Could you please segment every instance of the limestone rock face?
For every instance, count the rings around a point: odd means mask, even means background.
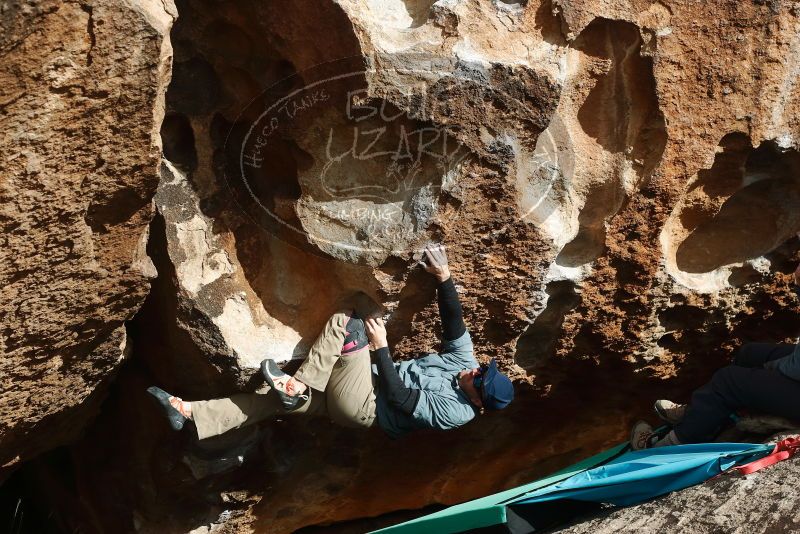
[[[165,159],[162,169],[162,179],[155,201],[164,222],[168,255],[173,271],[171,290],[175,292],[176,302],[175,322],[179,329],[189,335],[193,346],[212,366],[220,383],[228,379],[244,388],[251,379],[262,376],[257,371],[262,360],[268,358],[283,361],[306,355],[314,338],[308,336],[323,318],[321,313],[330,312],[332,303],[319,298],[331,292],[348,293],[347,281],[334,280],[331,287],[319,287],[330,280],[315,280],[316,268],[291,248],[274,238],[251,244],[256,250],[249,250],[236,241],[235,234],[220,231],[219,221],[203,213],[199,196],[184,172]],[[350,278],[349,292],[359,289],[358,275],[365,268],[343,265],[337,270]],[[204,391],[200,383],[192,383],[191,373],[187,369],[179,380],[182,387]],[[248,270],[255,267],[267,271],[248,280]],[[279,313],[272,317],[265,308],[265,304]],[[242,265],[239,255],[256,264]],[[292,313],[291,308],[296,306],[302,313]],[[175,350],[187,349],[184,344]]]
[[[46,409],[54,412],[77,402],[116,365],[121,325],[146,294],[142,234],[161,167],[148,248],[160,275],[131,329],[133,353],[108,402],[129,416],[123,420],[108,412],[71,449],[86,504],[109,530],[186,531],[211,522],[224,528],[287,531],[307,525],[470,499],[529,481],[624,438],[633,417],[645,417],[655,397],[685,398],[744,341],[788,340],[798,332],[797,299],[788,288],[797,260],[800,198],[797,66],[800,12],[790,3],[725,1],[449,0],[181,1],[171,36],[176,51],[162,122],[160,102],[169,17],[156,3],[85,9],[75,6],[13,10],[10,34],[25,38],[4,47],[2,120],[23,133],[2,148],[12,178],[3,184],[8,255],[4,374],[8,419],[21,427],[2,436],[21,452],[31,401],[46,383],[64,389],[73,374],[89,381]],[[433,282],[417,265],[421,247],[430,240],[446,243],[479,360],[495,357],[519,386],[512,407],[448,433],[426,433],[390,444],[378,429],[361,435],[320,422],[281,421],[266,426],[262,462],[228,477],[196,482],[179,458],[186,443],[167,433],[140,393],[154,382],[190,400],[257,389],[259,360],[267,356],[283,361],[301,358],[327,318],[349,294],[361,290],[385,305],[393,355],[405,359],[436,348],[439,327]],[[69,145],[71,158],[25,156],[26,142],[60,153]],[[57,123],[36,118],[38,100],[58,108]],[[114,48],[101,47],[113,33],[138,36],[134,45],[116,36]],[[160,123],[164,162],[151,132]],[[109,502],[133,503],[120,512]]]
[[[186,175],[213,234],[242,267],[225,294],[209,317],[244,314],[253,339],[272,340],[265,353],[282,360],[302,354],[320,321],[348,291],[363,290],[386,303],[394,351],[407,357],[435,345],[437,328],[430,283],[414,264],[423,243],[436,239],[450,245],[453,268],[482,357],[499,357],[507,370],[545,392],[567,376],[566,367],[593,360],[601,370],[619,365],[660,378],[675,378],[688,352],[700,346],[717,348],[788,303],[783,276],[797,243],[789,240],[799,228],[795,103],[792,53],[798,21],[790,8],[724,4],[731,17],[696,12],[694,4],[655,2],[622,9],[588,2],[370,2],[344,0],[320,4],[313,15],[302,2],[276,11],[273,3],[187,4],[174,33],[180,42],[164,131],[167,155]],[[246,369],[259,358],[232,336],[210,352],[248,352]],[[177,271],[197,281],[216,272],[190,261]],[[756,300],[767,310],[756,318],[745,311]],[[696,334],[699,327],[714,332],[706,339]],[[778,339],[792,331],[776,324]],[[189,291],[188,301],[207,302]],[[170,228],[171,247],[178,234]]]
[[[0,347],[0,473],[35,454],[74,438],[97,407],[101,384],[106,383],[129,351],[124,324],[140,306],[156,273],[144,250],[152,211],[151,200],[157,186],[163,99],[171,69],[170,27],[176,13],[172,4],[148,1],[126,3],[93,1],[83,3],[13,1],[4,4],[0,21],[0,189],[0,313],[2,328]]]
[[[388,307],[390,342],[396,357],[408,357],[436,347],[438,324],[432,283],[415,265],[419,248],[430,239],[449,244],[453,270],[480,358],[496,357],[521,386],[516,408],[446,437],[425,438],[424,482],[413,478],[395,458],[417,457],[370,436],[338,469],[295,474],[306,490],[336,499],[336,509],[306,502],[290,489],[279,490],[236,521],[289,530],[310,521],[323,522],[395,509],[459,501],[505,487],[624,437],[631,416],[644,414],[654,395],[686,395],[743,340],[785,340],[795,333],[797,300],[787,288],[798,245],[797,90],[795,82],[798,12],[784,4],[645,2],[621,4],[559,0],[438,2],[345,0],[313,4],[248,2],[179,4],[175,74],[163,133],[166,156],[185,177],[178,180],[194,200],[187,210],[165,197],[159,203],[180,297],[176,321],[210,359],[216,373],[252,388],[258,357],[301,355],[336,302],[349,292],[362,289]],[[223,323],[241,325],[248,338],[273,341],[246,349]],[[489,456],[494,463],[478,481],[470,465]],[[364,500],[363,487],[378,483],[382,497]],[[294,457],[312,464],[313,453],[299,445]],[[175,380],[176,386],[202,396],[196,385]],[[482,440],[481,428],[491,428],[492,444]],[[568,440],[576,449],[567,454],[558,440]]]
[[[180,302],[187,311],[178,318],[182,326],[190,333],[199,350],[210,357],[237,361],[240,357],[242,361],[233,365],[256,367],[265,356],[283,360],[292,355],[299,338],[291,328],[267,317],[260,300],[243,278],[241,265],[230,255],[213,229],[214,221],[203,214],[196,196],[185,176],[169,162],[165,160],[162,168],[163,178],[155,201],[165,222],[169,255],[174,267]]]

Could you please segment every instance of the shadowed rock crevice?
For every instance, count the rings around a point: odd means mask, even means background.
[[[142,210],[143,202],[140,192],[132,188],[121,188],[108,195],[96,195],[92,200],[84,217],[86,224],[96,233],[108,233],[110,228],[130,220],[136,213]]]
[[[186,172],[190,172],[196,169],[197,165],[197,155],[194,134],[190,121],[185,115],[178,113],[170,113],[166,115],[161,127],[161,137],[163,145],[164,156]]]
[[[578,217],[579,228],[577,234],[559,253],[556,259],[556,264],[567,267],[577,267],[592,262],[602,255],[606,248],[606,222],[608,218],[616,213],[622,206],[626,196],[624,190],[619,183],[609,181],[595,187],[588,192],[586,201]]]
[[[535,26],[541,33],[544,41],[555,45],[566,47],[566,40],[562,31],[562,23],[561,19],[554,11],[553,0],[541,0],[535,14]]]
[[[585,203],[579,214],[577,235],[563,247],[556,260],[559,265],[574,267],[589,263],[604,253],[606,238],[606,225],[609,219],[622,209],[627,197],[647,185],[649,179],[660,160],[666,143],[666,130],[656,91],[652,59],[645,54],[639,30],[635,25],[626,22],[597,19],[584,29],[572,45],[585,55],[585,63],[594,65],[595,83],[578,110],[577,119],[583,133],[600,146],[602,151],[590,157],[590,161],[575,168],[575,179],[584,174],[594,176],[585,193]],[[605,172],[598,172],[598,166],[607,168]]]
[[[408,14],[412,19],[412,28],[420,26],[426,23],[430,15],[431,9],[436,0],[403,0]]]
[[[565,315],[580,304],[581,298],[576,292],[576,285],[572,282],[567,280],[548,283],[546,290],[548,299],[546,307],[520,337],[517,343],[515,359],[516,363],[530,373],[536,374],[537,370],[550,363],[549,360],[555,356],[563,322]]]
[[[638,27],[626,22],[597,19],[585,29],[573,43],[573,47],[590,57],[607,64],[605,72],[597,77],[597,81],[578,111],[577,117],[584,131],[610,152],[617,153],[624,152],[632,158],[640,160],[639,165],[645,164],[645,159],[656,159],[648,162],[650,169],[656,164],[665,140],[663,119],[660,115],[656,93],[652,58],[643,54],[642,41]],[[661,146],[653,143],[658,138],[649,138],[654,134],[661,137]]]
[[[711,168],[700,172],[688,193],[677,216],[688,234],[676,249],[677,268],[689,273],[706,273],[727,265],[740,263],[761,256],[775,248],[800,229],[800,155],[793,150],[780,149],[776,143],[767,141],[754,149],[743,134],[730,134],[721,140],[720,149]]]
[[[155,382],[172,393],[190,398],[207,396],[212,397],[234,392],[236,386],[235,375],[230,372],[231,360],[218,352],[204,351],[199,348],[205,346],[192,338],[192,331],[187,331],[183,326],[185,321],[196,323],[195,328],[207,330],[205,335],[212,339],[214,334],[207,318],[186,308],[178,297],[177,277],[174,264],[169,259],[166,226],[164,216],[158,213],[151,224],[148,254],[153,260],[160,276],[152,283],[151,292],[133,324],[136,334],[136,356],[148,369]],[[209,340],[209,344],[220,342]]]

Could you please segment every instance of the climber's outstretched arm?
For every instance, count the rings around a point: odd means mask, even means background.
[[[389,404],[408,414],[412,415],[420,397],[420,390],[408,387],[404,384],[392,360],[387,343],[385,326],[382,318],[369,318],[364,322],[374,355],[379,377],[381,391],[385,393]]]
[[[443,337],[446,342],[460,338],[466,332],[466,326],[463,320],[463,313],[457,292],[449,270],[445,247],[441,245],[435,245],[429,244],[425,250],[425,259],[423,263],[425,270],[433,275],[438,280],[437,292],[438,304],[443,331]]]

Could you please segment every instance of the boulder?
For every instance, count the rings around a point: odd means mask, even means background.
[[[519,385],[516,407],[447,436],[411,438],[407,446],[383,445],[379,436],[358,439],[358,453],[329,456],[319,465],[308,439],[293,445],[292,453],[305,470],[262,499],[230,524],[282,529],[470,499],[527,481],[624,438],[632,418],[645,417],[655,397],[685,398],[745,340],[786,340],[796,333],[797,298],[788,289],[797,254],[797,91],[792,81],[798,18],[785,4],[699,4],[681,1],[617,5],[568,0],[439,2],[345,0],[316,4],[247,2],[179,5],[175,79],[170,89],[166,156],[183,175],[194,207],[185,211],[165,200],[166,240],[179,285],[178,323],[215,367],[210,377],[236,375],[225,392],[256,388],[255,357],[241,357],[234,336],[218,335],[221,303],[237,293],[250,310],[239,324],[276,336],[263,353],[285,345],[280,357],[301,356],[336,303],[350,292],[363,291],[386,304],[394,357],[407,358],[436,347],[439,327],[432,282],[416,265],[422,244],[432,240],[447,244],[469,327],[482,362],[494,356]],[[180,259],[177,221],[195,221],[197,211],[215,240],[203,260]],[[216,279],[194,295],[182,285],[179,264],[195,273],[185,280]],[[350,439],[327,427],[311,433],[324,444]],[[223,249],[233,269],[214,267],[210,259]],[[177,360],[195,349],[176,343],[169,352]],[[197,396],[204,392],[173,377],[170,382]],[[215,361],[212,354],[237,355]]]
[[[0,315],[2,319],[0,374],[0,479],[23,460],[75,438],[99,406],[103,390],[130,350],[124,323],[134,315],[146,297],[155,269],[144,251],[153,210],[151,200],[159,181],[160,144],[159,129],[164,113],[164,95],[171,71],[170,27],[177,14],[171,1],[106,2],[102,0],[79,3],[19,1],[5,3],[0,18],[0,155],[3,177],[0,183]]]
[[[109,112],[122,113],[102,131],[86,130],[97,145],[74,147],[61,167],[61,178],[88,152],[93,162],[148,154],[136,171],[115,176],[114,185],[155,173],[162,160],[150,136],[160,121],[164,157],[147,248],[160,274],[130,329],[133,351],[111,394],[107,412],[69,452],[88,514],[112,530],[188,531],[196,527],[285,531],[397,510],[459,502],[528,482],[624,439],[632,419],[645,417],[658,396],[683,401],[744,341],[787,341],[798,332],[798,298],[788,289],[797,263],[800,197],[796,64],[800,19],[794,6],[778,2],[598,2],[594,0],[348,0],[307,2],[179,1],[174,29],[175,60],[162,122],[155,79],[158,60],[121,77],[96,76],[95,84],[134,83]],[[386,305],[392,354],[406,359],[437,348],[439,330],[434,283],[417,265],[422,245],[430,241],[445,242],[479,360],[495,357],[519,387],[512,407],[448,433],[424,433],[391,443],[378,431],[358,435],[323,422],[275,422],[252,466],[217,476],[217,465],[179,462],[185,442],[168,432],[140,395],[153,382],[190,400],[258,389],[260,358],[299,359],[341,301],[359,290]],[[75,259],[79,268],[58,279],[76,291],[54,317],[6,330],[44,350],[49,365],[8,358],[2,367],[17,378],[14,411],[28,417],[23,401],[36,396],[39,374],[69,360],[52,359],[50,349],[72,341],[65,320],[94,329],[81,338],[95,358],[113,359],[111,345],[101,345],[140,302],[147,288],[143,275],[120,279],[109,266],[102,285],[85,286],[87,260]],[[96,238],[80,250],[129,265],[149,216],[154,177],[132,212],[129,193],[93,195],[80,229]],[[50,202],[34,202],[48,190],[31,181],[19,242],[34,243],[63,228],[38,213],[72,209],[62,181]],[[89,69],[101,66],[99,9],[27,40],[69,28],[94,28],[75,45]],[[29,296],[4,300],[31,307],[59,286],[40,278]],[[116,363],[73,369],[94,384]],[[60,84],[46,98],[88,98],[73,86]],[[47,134],[87,124],[83,117],[64,116]],[[8,272],[24,280],[48,272],[25,265]],[[142,60],[127,46],[115,69]],[[16,155],[11,161],[26,174],[37,165]],[[160,52],[167,28],[155,38],[139,40]],[[39,55],[10,46],[15,62]],[[230,465],[248,461],[238,453],[220,456]],[[55,10],[26,26],[43,28]],[[113,134],[131,120],[121,145]],[[26,94],[6,106],[17,110]],[[3,438],[21,440],[16,430]]]
[[[677,377],[690,351],[706,351],[715,366],[736,343],[751,336],[782,339],[794,332],[784,324],[786,307],[797,303],[785,288],[796,247],[797,157],[791,61],[779,59],[792,45],[796,19],[790,8],[731,5],[730,17],[696,13],[696,5],[678,1],[635,10],[583,2],[384,2],[344,1],[319,4],[312,14],[302,3],[278,10],[271,2],[185,7],[175,33],[180,44],[164,134],[168,157],[183,169],[205,216],[214,221],[214,234],[235,246],[242,275],[234,285],[249,295],[245,300],[271,317],[274,343],[284,356],[301,356],[324,317],[347,292],[362,290],[387,304],[392,342],[398,355],[411,356],[436,344],[438,326],[428,278],[415,266],[422,246],[433,239],[450,245],[453,272],[482,358],[498,357],[504,369],[543,392],[557,387],[571,362],[594,360],[601,370],[623,366],[664,380]],[[314,269],[318,289],[311,299],[302,265]],[[769,21],[771,38],[763,39],[757,21]],[[709,22],[698,33],[693,27],[698,17]],[[275,272],[294,282],[276,284]],[[213,350],[234,351],[229,342]]]

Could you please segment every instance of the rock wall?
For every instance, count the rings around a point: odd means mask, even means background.
[[[169,119],[168,144],[189,149],[166,151],[193,186],[199,208],[214,224],[218,246],[199,253],[180,236],[168,238],[188,261],[176,276],[197,276],[220,250],[242,270],[212,276],[228,289],[214,292],[217,303],[187,295],[211,322],[247,324],[250,339],[272,339],[264,353],[282,359],[303,354],[322,320],[340,297],[358,288],[384,301],[389,311],[390,333],[397,355],[411,356],[436,342],[436,314],[425,275],[413,267],[421,244],[433,238],[450,244],[454,270],[482,357],[499,356],[505,368],[545,393],[559,384],[571,362],[592,360],[599,368],[620,366],[663,378],[675,377],[690,350],[731,348],[728,337],[746,336],[749,323],[767,319],[787,304],[783,277],[796,244],[789,240],[800,227],[794,209],[797,204],[794,65],[790,58],[798,23],[789,5],[722,6],[723,18],[697,12],[694,4],[650,2],[624,9],[577,2],[342,2],[310,15],[302,2],[277,15],[270,5],[187,6],[175,32],[181,43]],[[231,338],[207,353],[223,352],[235,358],[239,384],[247,382],[261,355]],[[748,304],[757,301],[763,309],[749,320]],[[794,332],[778,323],[779,338]],[[208,91],[189,90],[199,80]],[[695,335],[701,325],[714,335]],[[199,330],[180,318],[186,331]]]
[[[0,316],[2,320],[0,375],[0,479],[21,461],[75,438],[98,407],[103,388],[130,350],[124,324],[140,307],[157,272],[144,252],[161,155],[159,132],[164,113],[163,98],[171,73],[170,27],[176,13],[170,2],[45,2],[11,1],[0,8],[0,167],[2,174],[0,181]]]
[[[83,298],[101,297],[88,313],[76,296],[65,309],[100,352],[73,361],[110,363],[74,372],[94,384],[107,378],[120,359],[100,344],[138,307],[148,287],[140,274],[126,286],[115,274],[142,250],[141,231],[149,219],[159,153],[149,136],[160,122],[163,156],[148,249],[159,275],[130,330],[134,348],[97,420],[70,449],[72,478],[64,491],[81,493],[87,516],[107,530],[186,531],[203,524],[217,528],[282,532],[308,525],[465,500],[529,480],[624,438],[631,418],[645,415],[655,396],[685,397],[744,340],[786,340],[797,333],[797,299],[787,287],[797,259],[800,193],[796,73],[800,14],[790,2],[654,2],[602,3],[577,0],[463,1],[362,0],[275,2],[179,2],[171,37],[175,59],[162,122],[159,101],[161,55],[125,54],[126,62],[151,61],[133,75],[95,79],[95,83],[131,83],[152,93],[126,93],[115,128],[129,119],[148,141],[108,147],[114,157],[142,157],[137,210],[126,211],[130,193],[102,193],[105,209],[87,207],[91,230],[104,220],[92,250],[118,258],[102,286],[76,285],[77,271],[8,270],[68,283]],[[258,388],[257,365],[264,356],[285,360],[302,356],[340,300],[360,290],[385,304],[394,356],[403,359],[436,347],[438,327],[433,284],[416,265],[420,246],[431,239],[446,243],[480,360],[497,357],[519,386],[513,407],[448,433],[426,433],[390,444],[377,429],[361,436],[323,422],[281,421],[239,439],[256,459],[250,468],[215,476],[197,476],[202,458],[219,456],[232,442],[200,444],[168,433],[140,392],[152,382],[192,400]],[[168,49],[167,22],[140,30],[118,31],[159,54]],[[72,205],[66,200],[19,209],[39,221],[39,211]],[[99,68],[102,42],[95,28],[88,68]],[[39,387],[15,380],[15,399],[35,397]],[[36,323],[64,343],[64,326],[55,319]],[[94,132],[92,119],[65,117],[63,123]],[[43,345],[41,336],[24,326],[7,330]],[[26,365],[8,358],[2,364],[19,376]],[[98,142],[113,143],[113,129],[93,134]],[[41,231],[61,235],[64,227],[49,222]],[[17,63],[37,56],[11,49]],[[100,154],[58,147],[59,154]],[[3,439],[16,440],[25,433],[3,431]],[[60,360],[49,351],[44,366]],[[63,401],[50,410],[67,414]]]

